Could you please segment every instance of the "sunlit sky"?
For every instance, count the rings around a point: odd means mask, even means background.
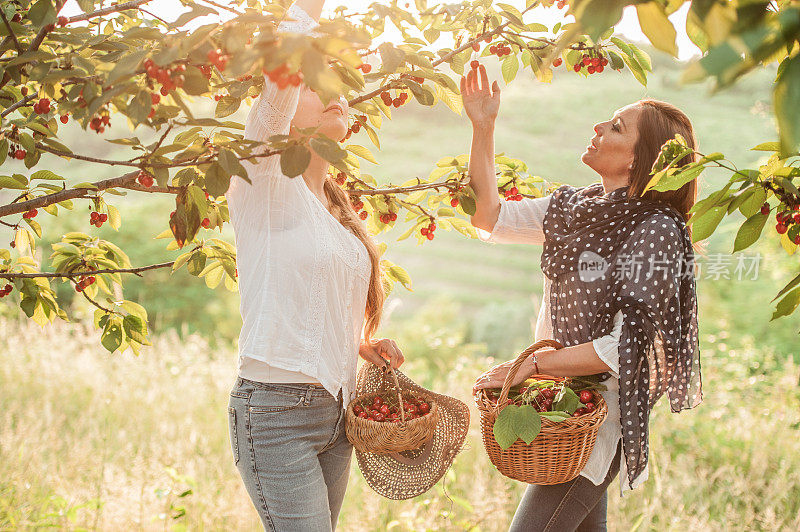
[[[677,31],[677,42],[679,53],[679,59],[686,60],[700,53],[698,48],[688,39],[685,29],[686,14],[690,3],[686,3],[670,17]],[[616,27],[617,33],[632,41],[647,41],[640,28],[635,8],[629,6],[624,12],[622,19]],[[188,10],[177,0],[154,0],[142,6],[146,9],[169,21],[175,20],[181,13]],[[561,11],[551,8],[537,8],[526,15],[525,22],[538,21],[551,27],[560,20]],[[354,0],[346,3],[349,8],[355,11],[365,10],[373,0]],[[61,13],[69,16],[79,14],[80,10],[74,0],[69,0]],[[327,1],[325,12],[332,12],[334,7],[344,4],[339,1]],[[514,0],[506,0],[506,2],[519,8],[524,8],[524,1]],[[210,22],[208,18],[203,17],[193,20],[195,25],[206,24]],[[387,31],[387,37],[390,41],[393,36],[399,34]]]

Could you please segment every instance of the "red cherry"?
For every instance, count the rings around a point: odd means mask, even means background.
[[[395,213],[390,213],[389,216],[390,221],[396,221],[397,217],[397,214]]]
[[[480,51],[480,47],[478,43],[476,42],[477,43],[473,43],[472,46],[473,50],[477,52]]]
[[[793,241],[793,243],[798,244],[800,244],[800,234],[799,234],[797,235],[796,235]]]
[[[62,124],[67,124],[69,120],[69,116],[65,114],[60,117],[60,120]]]
[[[398,97],[396,97],[392,102],[395,108],[399,107],[404,103],[402,99]]]
[[[380,406],[379,411],[385,416],[389,415],[390,411],[388,406],[385,404],[384,404]]]
[[[579,416],[583,415],[589,412],[587,410],[586,408],[580,408],[575,411],[575,414],[579,414],[577,415]]]
[[[776,230],[779,234],[783,234],[787,232],[788,226],[782,223],[778,223],[776,226]]]
[[[793,215],[793,219],[795,223],[800,223],[800,213],[796,213]]]
[[[497,52],[497,47],[496,45],[492,45],[489,49],[491,54],[496,54]]]
[[[428,403],[422,402],[421,401],[418,408],[420,413],[423,414],[427,414],[430,410],[430,406]]]
[[[368,212],[366,211],[362,211],[359,215],[360,219],[365,221],[368,216]]]
[[[587,403],[593,400],[594,396],[592,392],[588,390],[582,390],[580,393],[580,401],[583,403]]]
[[[470,64],[470,65],[473,70],[477,70],[480,64],[478,60],[472,60]]]
[[[601,65],[595,67],[595,72],[599,73],[603,72],[604,68],[604,67],[601,63]]]
[[[434,235],[433,232],[430,232],[426,235],[428,240],[432,240],[434,239]]]
[[[365,74],[369,73],[371,71],[372,67],[371,65],[367,63],[363,63],[360,67],[361,71]]]
[[[210,225],[210,219],[208,218],[204,218],[201,223],[202,226],[207,229]]]
[[[764,215],[769,215],[770,209],[770,208],[769,204],[765,202],[761,207],[761,213]]]
[[[562,58],[556,58],[553,62],[553,67],[559,67],[563,62]]]
[[[421,235],[426,236],[428,233],[429,232],[427,228],[425,227],[424,227],[420,229],[420,231]]]
[[[585,405],[585,407],[588,412],[592,412],[595,408],[595,404],[592,402],[587,402]]]
[[[25,158],[27,154],[25,150],[21,149],[17,149],[14,153],[14,157],[19,160],[21,160]]]
[[[573,67],[573,69],[576,73],[580,71],[581,69],[581,63],[576,63]]]
[[[460,201],[456,198],[452,198],[450,203],[452,208],[458,206],[459,202]]]

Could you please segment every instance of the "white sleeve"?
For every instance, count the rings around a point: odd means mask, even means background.
[[[501,201],[501,207],[497,222],[490,233],[481,229],[477,229],[477,234],[481,240],[494,243],[523,244],[531,244],[540,245],[544,243],[543,220],[549,204],[551,195],[538,198],[525,198],[520,201]]]
[[[619,356],[618,347],[622,329],[623,319],[622,310],[616,312],[614,319],[614,325],[612,331],[607,335],[597,338],[592,341],[595,350],[602,361],[610,368],[609,372],[616,378],[619,379]]]
[[[275,83],[270,80],[268,76],[264,74],[264,86],[260,96],[251,109],[247,119],[246,128],[249,134],[248,138],[264,141],[270,136],[278,134],[288,134],[290,124],[297,107],[300,88],[290,85],[282,89]],[[287,10],[287,20],[282,21],[278,27],[278,32],[290,32],[304,34],[308,34],[317,24],[304,10],[295,4]]]

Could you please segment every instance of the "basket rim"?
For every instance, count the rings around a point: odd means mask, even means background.
[[[557,430],[561,433],[573,432],[578,433],[586,430],[590,430],[602,424],[608,416],[608,407],[607,403],[600,392],[596,390],[591,390],[599,400],[597,401],[595,409],[591,412],[578,417],[572,417],[559,421],[553,421],[541,416],[541,432],[548,428],[548,432]],[[511,403],[498,407],[489,400],[485,393],[485,389],[481,389],[475,396],[476,405],[480,411],[487,414],[489,419],[493,419],[507,406]],[[552,378],[552,380],[560,379],[563,383],[564,378]]]
[[[349,422],[361,425],[368,427],[372,430],[379,428],[388,429],[394,431],[401,428],[405,428],[414,423],[428,423],[432,418],[427,416],[438,417],[438,406],[435,402],[429,403],[431,408],[429,412],[414,419],[404,421],[400,420],[396,422],[381,422],[371,419],[361,418],[354,413],[355,399],[348,406],[346,413],[346,417]],[[374,394],[365,394],[363,397]]]

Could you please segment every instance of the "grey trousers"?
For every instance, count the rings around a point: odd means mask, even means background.
[[[607,514],[607,488],[618,474],[621,446],[621,441],[606,477],[601,485],[595,485],[585,477],[579,476],[569,482],[547,486],[541,485],[529,485],[524,494],[512,520],[509,532],[605,532],[607,528],[606,520]]]
[[[341,393],[337,399],[320,386],[311,384],[282,384],[262,383],[239,378],[231,391],[228,410],[230,437],[234,460],[250,497],[267,531],[288,532],[328,532],[335,529],[348,481],[352,446],[346,438]]]

